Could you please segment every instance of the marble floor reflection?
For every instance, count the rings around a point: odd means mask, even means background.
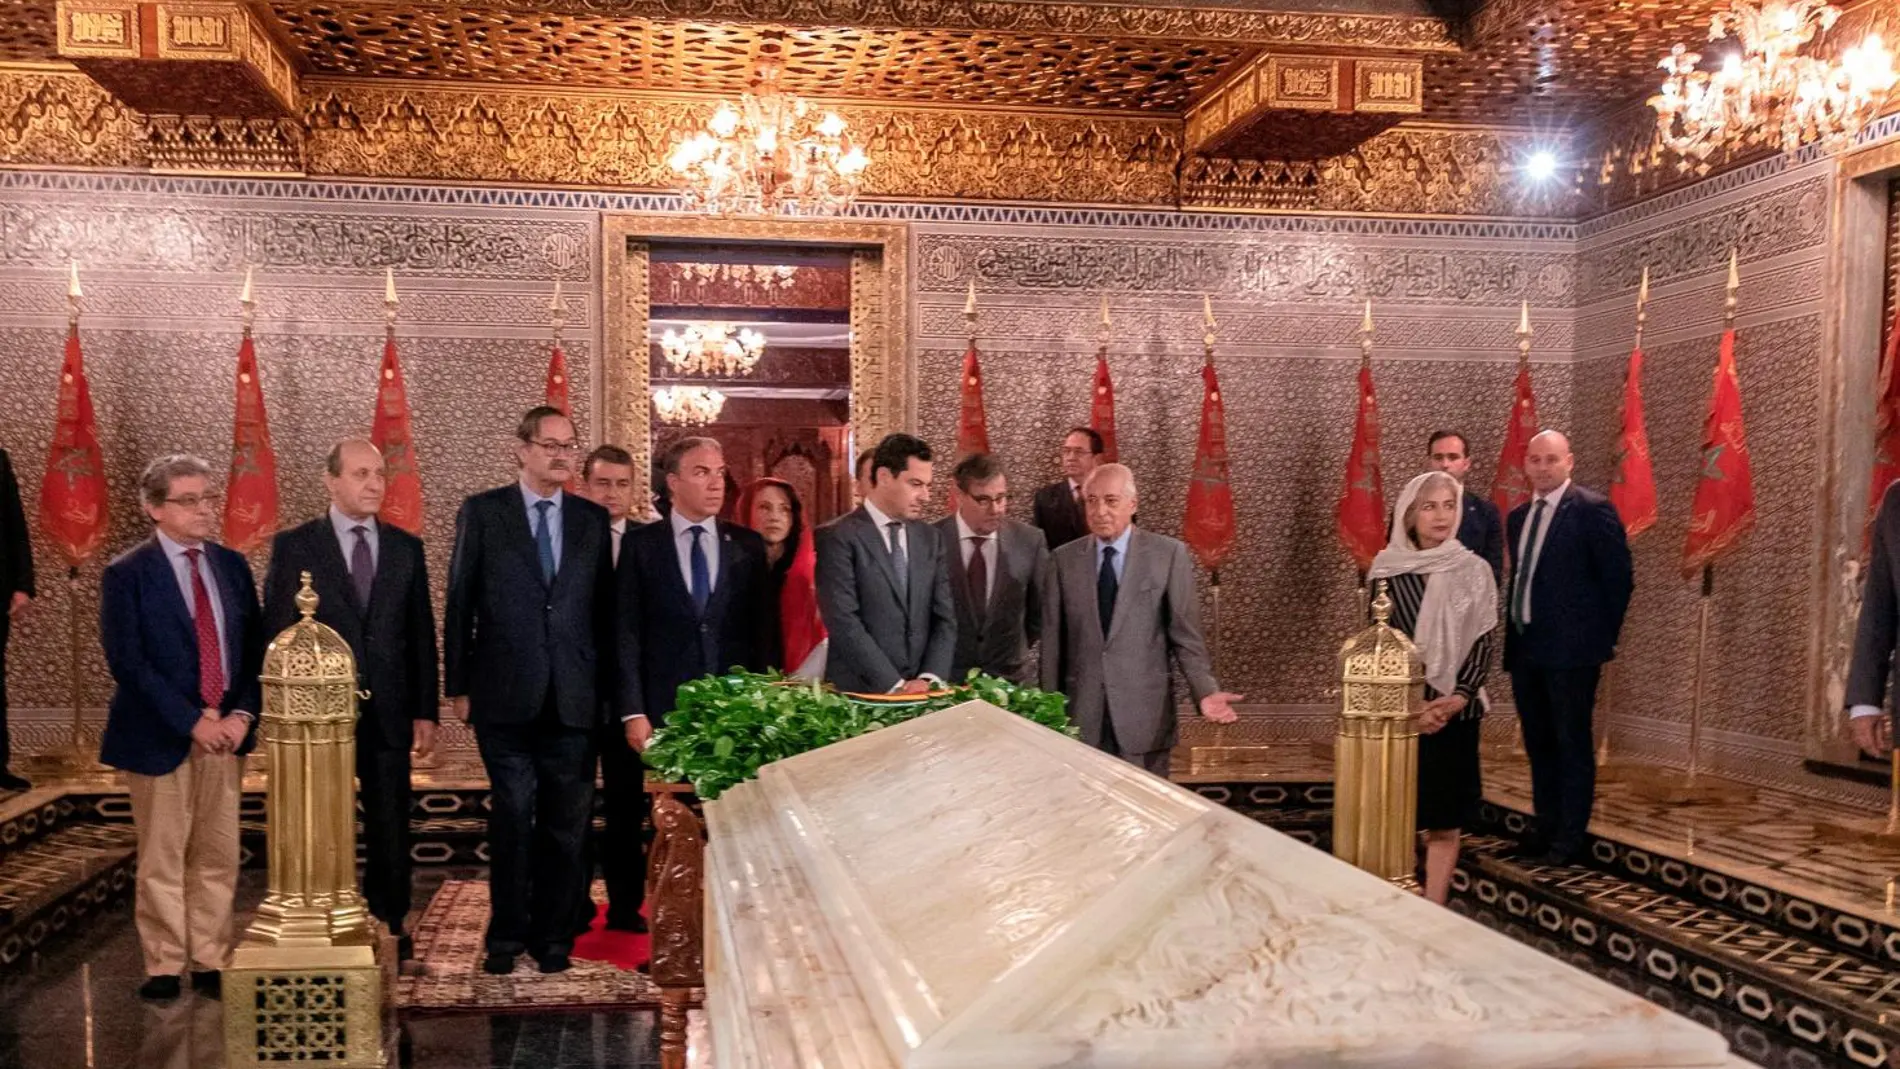
[[[220,1069],[223,1065],[221,1006],[216,1001],[190,992],[169,1004],[149,1004],[134,993],[143,976],[130,899],[94,917],[80,937],[66,939],[0,979],[0,1069]],[[657,1022],[652,1012],[463,1016],[422,1019],[404,1025],[398,1065],[415,1069],[643,1069],[658,1065]],[[468,874],[457,869],[419,871],[415,901],[425,903],[443,879]],[[263,895],[263,873],[246,871],[239,887],[240,906],[249,907]]]

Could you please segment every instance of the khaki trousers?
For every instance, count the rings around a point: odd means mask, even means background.
[[[194,753],[174,771],[157,777],[126,773],[138,848],[135,917],[148,976],[179,975],[189,966],[192,971],[223,970],[232,949],[234,892],[239,865],[239,809],[243,760],[235,755]]]

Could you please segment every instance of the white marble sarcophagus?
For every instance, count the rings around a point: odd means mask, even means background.
[[[922,1069],[1140,1067],[1486,1067],[1709,1067],[1733,1065],[1721,1036],[1190,793],[982,702],[975,702],[774,764],[709,804],[706,961],[711,1063],[719,1069]]]

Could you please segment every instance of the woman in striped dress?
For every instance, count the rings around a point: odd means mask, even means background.
[[[1368,574],[1369,581],[1384,580],[1393,606],[1389,625],[1410,637],[1423,660],[1426,674],[1425,703],[1414,715],[1419,732],[1417,824],[1425,839],[1425,894],[1432,902],[1445,903],[1458,854],[1461,828],[1472,820],[1481,795],[1479,751],[1480,726],[1486,702],[1483,687],[1490,665],[1498,616],[1497,583],[1487,563],[1455,539],[1462,512],[1462,487],[1449,475],[1433,471],[1412,479],[1401,493],[1393,511],[1388,547],[1377,555]]]

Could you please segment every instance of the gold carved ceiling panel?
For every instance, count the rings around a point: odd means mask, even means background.
[[[359,1],[347,3],[276,2],[271,8],[310,72],[327,75],[484,81],[648,91],[735,94],[747,88],[769,29],[761,26],[663,21],[615,16],[535,14],[498,8],[400,5]],[[1240,44],[985,33],[965,30],[821,28],[782,31],[783,86],[810,97],[1033,107],[1070,107],[1175,112],[1252,49]]]
[[[19,1],[0,5],[0,61],[35,61],[53,59],[57,52],[55,7],[52,0]]]

